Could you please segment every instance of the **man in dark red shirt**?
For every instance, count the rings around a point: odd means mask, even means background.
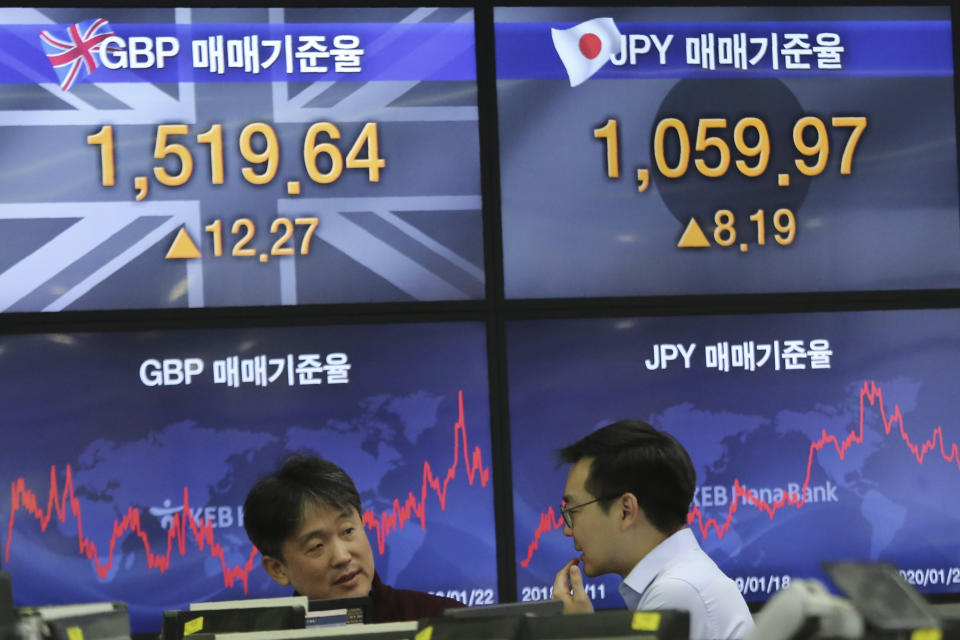
[[[465,606],[455,600],[415,591],[396,589],[382,583],[375,571],[372,549],[362,524],[360,496],[352,479],[336,464],[314,456],[297,456],[287,460],[276,472],[259,480],[249,492],[244,505],[244,526],[249,538],[262,554],[262,565],[274,581],[312,599],[342,598],[370,596],[372,603],[372,622],[413,620],[440,615],[447,608]]]

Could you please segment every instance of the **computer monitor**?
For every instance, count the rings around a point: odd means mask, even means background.
[[[948,3],[931,6],[845,6],[841,3],[796,3],[690,3],[698,6],[658,6],[654,3],[583,3],[579,6],[506,6],[494,10],[504,294],[507,299],[952,289],[960,286],[960,260],[953,27]]]
[[[0,173],[0,312],[18,312],[425,301],[480,300],[485,292],[474,10],[470,7],[359,7],[354,3],[300,3],[299,7],[243,2],[201,6],[92,5],[52,6],[47,2],[3,2],[0,8],[0,127],[5,147],[18,155]]]
[[[688,611],[672,610],[644,611],[635,612],[621,609],[597,611],[592,614],[569,615],[560,617],[537,617],[526,620],[524,640],[551,640],[572,639],[583,640],[624,638],[654,640],[689,640],[689,615]]]
[[[7,640],[7,638],[12,637],[16,630],[17,614],[13,601],[10,577],[6,571],[0,571],[0,640]]]
[[[276,584],[260,566],[260,555],[244,533],[242,505],[251,486],[292,454],[310,452],[331,459],[351,475],[360,493],[365,526],[379,578],[391,586],[492,602],[497,601],[497,566],[487,365],[486,328],[482,322],[441,322],[28,334],[0,336],[0,365],[15,383],[0,389],[0,431],[5,439],[0,458],[0,513],[5,517],[0,554],[16,586],[13,596],[18,605],[120,599],[129,603],[134,632],[158,632],[164,610],[186,609],[190,603],[290,595],[293,589]]]
[[[846,561],[828,561],[821,564],[824,571],[843,594],[847,596],[870,627],[885,631],[910,631],[927,628],[939,628],[941,624],[940,616],[918,591],[903,578],[896,567],[889,563]]]
[[[261,630],[290,629],[305,629],[305,609],[301,606],[285,606],[249,607],[237,606],[228,608],[195,611],[191,610],[169,610],[164,612],[161,633],[161,640],[181,640],[185,637],[201,632],[239,632]]]
[[[428,627],[432,629],[429,633],[431,640],[521,640],[525,617],[515,615],[488,617],[484,616],[476,617],[458,617],[445,615],[440,617],[421,621],[421,633]]]
[[[417,634],[419,626],[417,621],[402,621],[383,623],[286,630],[262,631],[239,633],[201,633],[196,636],[191,636],[191,640],[313,640],[343,638],[356,638],[364,640],[410,640]]]
[[[544,601],[504,603],[463,608],[451,608],[444,611],[444,615],[459,618],[518,616],[549,616],[563,614],[563,603],[559,600],[542,600]]]
[[[509,321],[506,325],[518,596],[532,600],[550,598],[555,572],[575,553],[572,539],[564,535],[559,507],[568,468],[557,466],[555,451],[618,419],[639,418],[674,435],[686,448],[696,469],[697,483],[687,520],[701,546],[737,584],[747,601],[765,601],[795,578],[826,579],[818,564],[829,557],[893,562],[923,594],[959,594],[960,515],[955,505],[960,429],[955,410],[956,380],[960,378],[960,312],[956,308],[835,312],[537,319]],[[598,608],[621,608],[616,575],[585,579],[585,588]]]
[[[33,607],[23,607],[20,612],[22,618],[32,618],[42,621],[40,628],[44,629],[44,635],[49,634],[49,640],[130,640],[131,636],[130,618],[127,605],[122,602],[97,602],[91,603]],[[28,622],[27,626],[34,629],[38,628]]]
[[[308,612],[306,618],[306,624],[307,628],[347,624],[362,624],[371,622],[372,610],[372,601],[370,597],[354,597],[350,598],[332,598],[317,600],[310,600]]]

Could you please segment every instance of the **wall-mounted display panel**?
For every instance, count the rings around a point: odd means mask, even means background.
[[[952,34],[949,7],[696,7],[680,8],[638,7],[495,8],[495,37],[505,293],[508,298],[646,296],[957,288],[960,284],[960,240]]]
[[[29,605],[112,600],[128,602],[135,632],[158,631],[163,611],[199,601],[289,595],[292,591],[270,581],[242,527],[242,505],[251,485],[292,453],[307,451],[335,461],[353,477],[362,496],[364,522],[379,576],[389,585],[449,595],[471,605],[498,600],[485,330],[483,323],[450,323],[15,335],[0,338],[0,363],[7,383],[2,392],[0,467],[0,551],[4,570],[10,572],[16,604]]]
[[[206,307],[479,299],[485,295],[483,262],[474,17],[470,8],[164,8],[7,8],[0,11],[0,311],[17,312],[105,309]]]
[[[549,598],[555,573],[576,554],[572,540],[564,536],[559,509],[568,467],[558,467],[554,451],[602,426],[621,419],[639,418],[676,436],[689,452],[697,471],[697,489],[687,520],[701,546],[738,585],[748,601],[766,600],[795,577],[828,580],[819,570],[820,561],[846,559],[893,562],[922,593],[960,593],[960,542],[955,534],[960,523],[954,497],[960,484],[960,426],[956,418],[956,381],[960,371],[960,311],[950,309],[762,315],[534,320],[507,323],[509,389],[518,595],[524,601]],[[617,575],[588,581],[588,593],[600,607],[622,607]]]

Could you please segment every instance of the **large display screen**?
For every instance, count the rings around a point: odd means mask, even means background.
[[[494,13],[505,293],[508,298],[583,297],[957,288],[960,284],[960,240],[952,34],[949,7],[696,7],[680,8],[619,7],[497,8]]]
[[[242,527],[242,504],[253,483],[295,452],[311,452],[337,462],[354,478],[362,497],[364,522],[378,573],[388,585],[443,594],[473,605],[498,601],[485,332],[483,323],[456,323],[21,335],[0,337],[0,361],[7,382],[2,391],[0,470],[0,547],[3,568],[10,573],[16,604],[31,605],[113,600],[128,602],[134,631],[159,631],[163,610],[184,608],[191,602],[292,594],[269,579]]]
[[[7,8],[0,14],[0,312],[480,299],[484,293],[474,12],[468,8],[161,8]]]
[[[554,452],[600,427],[621,419],[638,418],[675,435],[690,453],[697,475],[697,489],[687,520],[701,546],[738,585],[748,601],[766,600],[795,577],[828,580],[818,568],[824,560],[892,561],[922,593],[960,593],[960,518],[954,497],[960,485],[960,427],[956,415],[956,381],[960,375],[960,311],[951,309],[762,315],[538,320],[508,322],[507,337],[518,595],[523,601],[549,598],[555,573],[575,554],[572,539],[563,536],[559,509],[568,467],[558,466]],[[617,588],[619,575],[588,581],[587,592],[600,607],[623,607]]]

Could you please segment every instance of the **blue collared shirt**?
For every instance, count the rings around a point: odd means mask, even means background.
[[[690,528],[683,528],[666,539],[649,552],[631,571],[618,588],[628,608],[634,610],[678,609],[690,611],[690,640],[725,640],[742,638],[754,628],[752,616],[736,584],[724,574],[709,556],[703,552]]]

